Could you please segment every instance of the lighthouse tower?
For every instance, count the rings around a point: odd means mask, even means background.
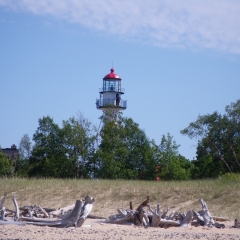
[[[115,72],[114,74],[114,69],[112,68],[110,73],[106,75],[103,79],[103,87],[99,89],[100,97],[101,98],[96,100],[96,105],[97,109],[102,110],[110,110],[116,116],[117,111],[125,110],[127,107],[127,102],[126,100],[122,100],[122,95],[123,95],[125,91],[121,86],[121,79]]]

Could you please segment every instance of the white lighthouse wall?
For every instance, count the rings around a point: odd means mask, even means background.
[[[104,103],[106,101],[110,104],[114,104],[115,106],[116,102],[116,93],[115,93],[107,92],[109,93],[104,93],[103,96]]]

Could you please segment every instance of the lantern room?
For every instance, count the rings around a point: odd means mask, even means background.
[[[123,110],[127,108],[127,102],[126,100],[122,100],[122,95],[124,94],[124,90],[121,86],[121,78],[115,73],[113,67],[110,71],[110,73],[106,75],[103,79],[103,86],[99,90],[100,95],[100,99],[96,99],[96,105],[97,109],[103,110],[105,108],[114,108],[118,110]]]

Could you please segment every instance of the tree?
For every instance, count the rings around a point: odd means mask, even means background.
[[[32,157],[30,159],[30,176],[56,177],[61,178],[72,177],[72,173],[74,168],[72,162],[68,158],[66,154],[66,149],[65,149],[63,140],[64,138],[63,133],[57,124],[54,123],[52,118],[48,116],[39,120],[39,126],[33,136],[33,139],[35,142],[32,153]]]
[[[30,138],[28,134],[24,134],[20,141],[19,148],[19,155],[21,159],[29,159],[31,155],[32,148],[32,144]]]
[[[39,126],[33,136],[34,144],[31,155],[29,159],[29,172],[30,176],[56,177],[59,178],[70,178],[89,177],[89,173],[86,165],[89,159],[93,157],[94,149],[94,141],[95,137],[94,127],[89,120],[85,118],[81,113],[78,118],[73,117],[66,121],[63,121],[63,125],[61,129],[49,116],[39,119]],[[27,137],[25,136],[22,146],[30,146],[27,144]]]
[[[23,177],[28,177],[29,165],[29,160],[31,156],[32,146],[32,142],[31,144],[30,138],[28,134],[24,134],[20,141],[19,148],[19,155],[16,160],[15,170],[15,174],[18,176]]]
[[[159,177],[164,180],[181,180],[190,179],[191,177],[191,173],[193,166],[189,161],[178,153],[179,144],[178,146],[172,136],[168,133],[167,136],[163,135],[161,141],[161,142],[158,146],[153,140],[152,142],[154,154],[154,157],[158,167],[156,169],[158,177]]]
[[[11,176],[12,177],[14,173],[14,163],[10,160],[8,156],[2,152],[1,147],[0,150],[0,177],[7,177]]]
[[[66,121],[63,121],[63,130],[62,128],[64,139],[64,145],[67,151],[67,156],[72,161],[75,166],[74,177],[88,177],[88,173],[87,164],[90,158],[92,158],[94,153],[94,149],[95,133],[96,135],[95,128],[91,122],[87,119],[80,113],[77,120],[75,117],[73,117]]]
[[[197,148],[197,153],[196,151],[197,156],[197,160],[192,161],[194,165],[194,170],[193,168],[192,176],[194,179],[203,178],[216,178],[220,175],[224,174],[226,171],[226,169],[223,162],[218,159],[215,155],[210,152],[207,151],[205,145],[204,147],[203,142],[199,142]]]
[[[222,115],[217,112],[210,114],[199,116],[195,122],[190,123],[188,127],[182,130],[181,133],[190,137],[191,138],[195,138],[199,140],[199,147],[205,148],[205,154],[204,159],[208,155],[213,159],[218,159],[223,163],[225,167],[225,171],[232,172],[240,172],[240,107],[240,99],[225,108],[225,114]],[[222,169],[219,172],[220,175],[222,173]],[[199,156],[197,160],[201,160]],[[201,154],[201,159],[203,156]]]
[[[120,112],[117,115],[114,113],[112,118],[107,111],[103,117],[104,124],[100,132],[101,142],[95,156],[96,165],[98,166],[96,169],[96,176],[100,178],[120,179],[153,179],[154,177],[155,166],[150,144],[150,143],[145,134],[134,121],[130,118],[123,118]]]

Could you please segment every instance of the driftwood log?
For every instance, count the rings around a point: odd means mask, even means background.
[[[105,221],[106,223],[123,224],[133,225],[147,227],[158,227],[162,228],[175,227],[187,227],[193,225],[199,225],[209,227],[225,228],[225,225],[215,221],[225,221],[229,219],[218,217],[213,217],[208,208],[206,203],[201,197],[199,200],[203,209],[199,211],[190,210],[184,213],[176,212],[169,212],[169,208],[161,210],[160,204],[157,204],[156,209],[153,209],[150,204],[150,199],[148,195],[147,197],[134,211],[132,200],[130,203],[130,209],[118,208],[118,214],[109,216]],[[0,203],[0,225],[12,224],[23,225],[30,224],[42,226],[69,227],[81,227],[86,219],[87,217],[105,219],[102,217],[98,217],[90,214],[95,200],[93,197],[87,195],[82,200],[76,200],[76,203],[59,209],[54,209],[44,208],[40,206],[27,206],[19,207],[15,196],[11,197],[14,205],[15,210],[8,209],[4,207],[7,196],[5,192]],[[234,223],[234,228],[240,228],[240,222],[236,219]]]
[[[240,228],[240,223],[238,219],[235,219],[234,224],[235,229],[236,228]]]
[[[72,226],[77,227],[81,227],[91,211],[95,200],[93,197],[87,195],[84,199],[80,200],[76,200],[75,204],[57,210],[53,209],[44,208],[40,206],[26,206],[19,208],[15,195],[12,199],[15,209],[15,210],[6,209],[4,206],[7,195],[5,192],[0,204],[0,225],[12,224],[23,225],[30,224],[43,226],[47,226],[70,227]]]
[[[213,227],[214,226],[218,228],[224,228],[226,225],[218,223],[214,220],[226,221],[227,219],[222,218],[218,217],[213,217],[208,209],[207,204],[200,197],[199,202],[201,203],[202,209],[201,211],[190,210],[185,213],[175,212],[171,212],[168,216],[169,208],[162,211],[160,204],[157,204],[156,209],[152,209],[150,202],[149,196],[146,197],[148,198],[138,206],[136,210],[133,210],[133,205],[131,200],[130,205],[130,209],[118,209],[118,214],[112,215],[107,218],[105,222],[107,223],[120,224],[130,224],[138,226],[151,227],[159,227],[163,228],[174,227],[187,227],[192,225],[194,220],[196,220],[198,225],[209,227]],[[235,220],[235,227],[240,226],[239,220]],[[143,209],[147,206],[147,210]]]

